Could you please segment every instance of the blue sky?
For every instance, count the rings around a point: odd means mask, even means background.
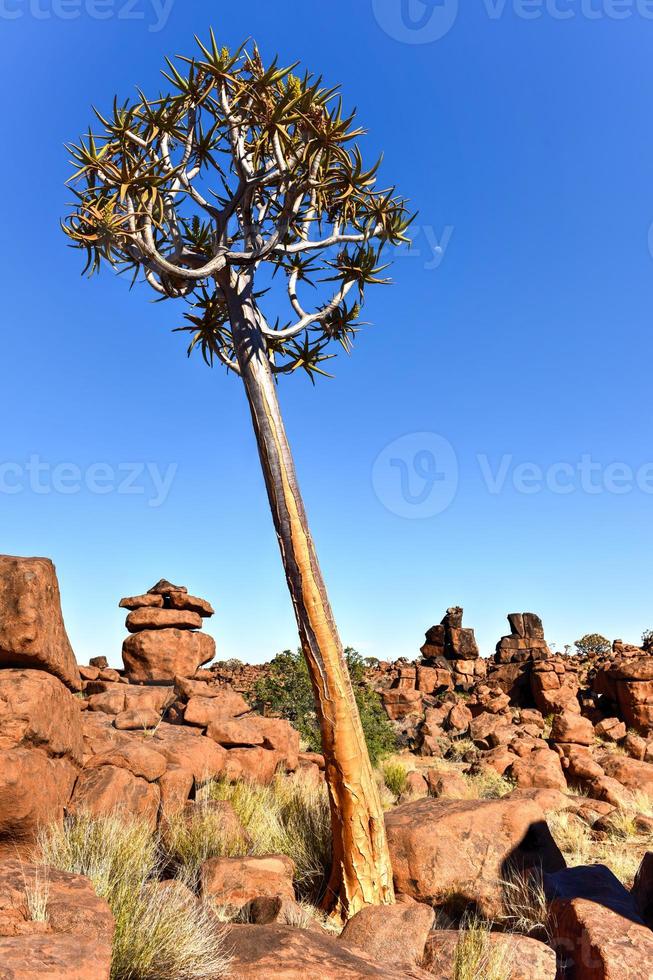
[[[4,421],[0,458],[2,552],[50,556],[58,567],[68,630],[79,660],[102,653],[118,664],[124,628],[117,601],[167,577],[212,600],[218,613],[210,625],[221,656],[261,662],[297,640],[240,381],[185,357],[184,338],[171,332],[181,313],[106,273],[90,281],[80,277],[80,255],[66,248],[58,224],[68,199],[65,141],[75,139],[91,122],[90,104],[108,107],[115,93],[158,92],[164,54],[187,53],[210,25],[228,46],[253,35],[266,55],[301,61],[342,88],[368,130],[367,158],[385,151],[383,172],[418,208],[414,250],[397,254],[391,287],[370,292],[364,319],[371,321],[351,357],[335,362],[336,379],[316,385],[296,376],[281,385],[280,395],[314,534],[344,642],[382,658],[417,655],[425,631],[452,604],[462,604],[486,654],[493,649],[510,611],[532,610],[543,616],[548,639],[562,647],[590,630],[635,641],[653,622],[650,567],[653,495],[650,380],[653,268],[648,232],[653,221],[653,12],[643,0],[563,0],[425,4],[387,0],[222,3],[134,0],[0,0],[3,125],[2,301],[3,363],[0,408]],[[172,482],[158,491],[151,474]]]

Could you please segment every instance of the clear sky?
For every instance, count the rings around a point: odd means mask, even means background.
[[[114,94],[158,93],[164,54],[188,53],[211,24],[227,46],[253,35],[266,55],[301,61],[342,88],[368,130],[367,159],[385,150],[384,173],[418,208],[414,249],[397,254],[391,287],[370,292],[364,318],[375,324],[361,334],[354,355],[336,361],[334,381],[285,380],[279,390],[312,525],[343,641],[380,658],[417,655],[425,631],[453,604],[462,604],[486,654],[505,630],[507,612],[529,610],[542,615],[548,639],[562,647],[590,630],[636,642],[653,621],[651,594],[653,447],[651,436],[651,334],[653,266],[648,235],[653,217],[653,4],[640,0],[483,0],[458,6],[455,0],[283,0],[234,3],[185,0],[0,0],[2,115],[2,349],[0,483],[1,551],[51,557],[58,567],[67,626],[79,661],[101,653],[117,664],[125,625],[116,602],[166,576],[214,602],[218,655],[262,662],[297,639],[240,381],[187,358],[177,309],[107,273],[90,281],[80,277],[80,254],[68,249],[58,226],[68,200],[66,140],[76,139],[91,121],[90,103],[109,108]]]

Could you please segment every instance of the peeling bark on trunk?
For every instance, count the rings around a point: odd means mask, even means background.
[[[251,285],[241,277],[225,288],[238,363],[248,398],[272,514],[297,621],[303,651],[306,658],[318,708],[330,801],[333,843],[333,863],[325,907],[349,918],[366,905],[390,904],[394,901],[392,871],[386,838],[383,812],[343,651],[316,556],[277,399],[276,388],[260,326],[261,316],[251,295]]]

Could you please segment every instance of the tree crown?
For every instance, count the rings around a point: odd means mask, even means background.
[[[286,283],[288,319],[259,317],[274,373],[289,373],[303,367],[313,380],[336,342],[349,352],[368,285],[388,283],[380,257],[385,246],[407,242],[410,218],[405,201],[391,188],[377,188],[378,164],[366,169],[357,140],[365,132],[355,125],[355,112],[345,114],[338,90],[325,88],[320,77],[296,74],[297,65],[279,67],[276,59],[266,68],[255,44],[234,52],[218,47],[213,31],[207,46],[198,40],[197,57],[180,57],[163,73],[173,90],[150,101],[141,91],[134,102],[115,103],[107,118],[95,110],[101,128],[68,147],[75,170],[71,180],[76,202],[62,225],[73,245],[87,252],[85,272],[96,273],[103,263],[147,281],[161,298],[184,298],[189,305],[182,328],[192,334],[189,352],[198,347],[208,364],[217,359],[237,372],[225,292],[245,280],[253,284],[257,269],[270,270],[253,297],[258,301],[281,277]],[[314,297],[309,305],[299,293]]]
[[[608,653],[611,650],[612,646],[609,640],[601,634],[594,633],[592,634],[587,634],[574,643],[580,655],[600,655]]]

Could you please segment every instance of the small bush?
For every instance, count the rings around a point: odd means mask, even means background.
[[[382,768],[384,783],[396,799],[406,790],[408,772],[404,764],[397,760],[392,760],[385,763]]]
[[[269,672],[256,683],[255,692],[257,701],[269,705],[273,712],[290,721],[299,732],[306,746],[313,751],[321,751],[321,736],[313,692],[306,662],[301,651],[286,650],[276,656],[270,665]],[[385,712],[379,695],[365,683],[365,661],[355,650],[347,647],[345,654],[364,733],[372,764],[376,765],[380,759],[397,749],[397,737],[395,731]]]

